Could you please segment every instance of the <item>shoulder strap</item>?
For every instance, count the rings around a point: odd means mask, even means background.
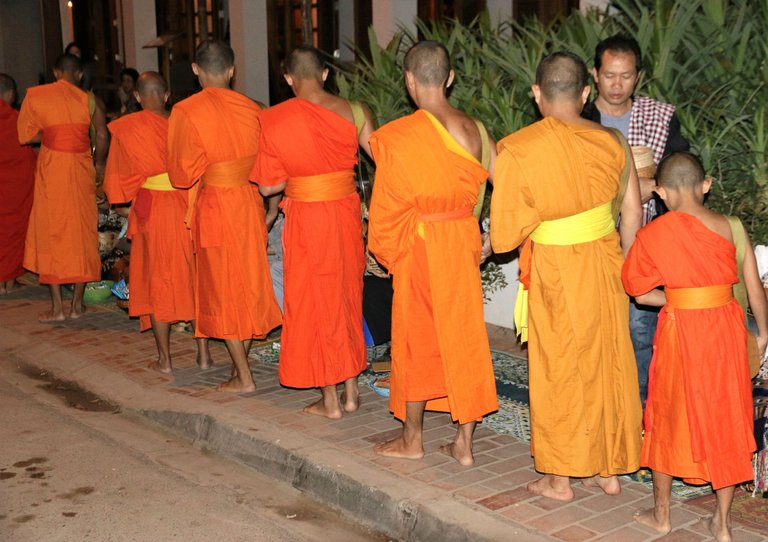
[[[475,118],[475,123],[478,129],[481,139],[481,164],[487,171],[489,167],[490,157],[490,148],[487,131],[483,123],[476,119]],[[480,220],[484,203],[487,186],[487,181],[484,181],[480,186],[477,201],[473,209],[473,213],[476,219]]]
[[[614,221],[618,220],[622,203],[627,189],[633,158],[631,148],[621,132],[617,129],[613,129],[625,153],[625,164],[620,179],[618,192],[612,203],[611,209]]]
[[[747,308],[748,300],[746,289],[743,276],[743,265],[745,254],[745,231],[742,223],[737,217],[729,216],[725,216],[728,221],[736,251],[736,259],[738,276],[739,282],[734,285],[734,296],[740,304],[745,312]]]
[[[362,132],[365,122],[365,117],[363,109],[361,104],[357,101],[352,101],[348,101],[350,106],[352,113],[354,125],[356,126],[357,132],[358,138]]]

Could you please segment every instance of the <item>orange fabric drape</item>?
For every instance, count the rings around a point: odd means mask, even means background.
[[[235,176],[230,187],[201,182],[195,204],[191,227],[196,259],[195,284],[197,335],[240,340],[263,337],[280,324],[281,316],[272,288],[266,256],[266,228],[263,202],[255,187]],[[194,187],[211,167],[218,168],[214,164],[249,158],[251,162],[258,151],[259,129],[258,121],[259,107],[248,97],[228,89],[207,88],[174,106],[169,123],[167,168],[172,184],[180,189]]]
[[[20,145],[17,130],[17,119],[20,114],[0,99],[0,282],[15,279],[24,273],[23,265],[24,245],[32,203],[36,159],[37,155],[31,148]]]
[[[41,283],[61,284],[98,280],[101,275],[97,230],[98,222],[95,192],[95,172],[88,147],[81,144],[88,139],[89,114],[87,93],[61,79],[56,83],[30,88],[22,105],[18,120],[19,141],[24,144],[42,132],[42,139],[48,142],[41,147],[36,166],[34,197],[25,247],[24,267],[39,274]],[[70,125],[66,130],[61,125]]]
[[[286,181],[285,198],[281,204],[285,217],[283,232],[284,300],[284,323],[281,341],[279,374],[282,385],[300,388],[316,387],[332,385],[356,376],[366,368],[366,355],[362,327],[362,290],[364,267],[360,202],[354,186],[353,168],[357,160],[357,135],[354,123],[329,110],[305,100],[295,98],[264,111],[260,117],[262,132],[260,151],[251,178],[262,185],[273,185]]]
[[[611,133],[598,127],[566,124],[554,118],[546,118],[501,140],[494,173],[494,191],[491,206],[491,242],[496,252],[509,252],[524,243],[520,258],[521,280],[529,283],[528,323],[529,391],[531,410],[531,446],[536,468],[540,472],[581,477],[632,472],[639,467],[641,436],[641,411],[635,362],[628,327],[628,299],[622,288],[620,275],[623,256],[617,232],[591,242],[563,246],[538,244],[525,240],[542,221],[574,216],[615,198],[626,158],[620,144]]]
[[[645,432],[642,448],[642,464],[658,471],[683,478],[690,483],[711,483],[715,490],[751,479],[753,475],[751,460],[755,446],[752,415],[751,386],[746,349],[745,315],[729,287],[738,282],[734,244],[713,232],[693,216],[677,212],[669,212],[641,229],[624,265],[622,279],[629,295],[638,295],[663,285],[668,293],[668,304],[660,311],[649,375],[649,390],[644,422]]]
[[[194,270],[191,239],[183,221],[187,206],[187,192],[183,190],[164,191],[147,189],[142,187],[147,178],[165,172],[168,128],[168,119],[149,111],[142,111],[121,117],[108,125],[112,136],[105,177],[104,188],[110,203],[132,203],[127,236],[132,239],[131,256],[129,314],[140,318],[141,331],[151,328],[150,315],[160,322],[192,321],[195,316],[193,281]]]
[[[494,378],[484,320],[479,264],[481,245],[479,227],[471,212],[477,199],[480,185],[489,174],[466,150],[460,153],[450,149],[456,144],[448,133],[436,125],[427,112],[421,110],[386,125],[373,134],[370,141],[377,167],[370,213],[369,250],[392,272],[394,283],[392,330],[392,375],[390,393],[390,408],[398,419],[405,419],[406,402],[427,401],[427,409],[450,412],[453,419],[461,423],[474,421],[498,408]]]

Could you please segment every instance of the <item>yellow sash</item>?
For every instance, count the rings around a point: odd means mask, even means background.
[[[167,172],[165,172],[160,174],[148,177],[143,184],[142,188],[151,190],[162,191],[172,191],[176,190],[171,183]]]
[[[588,210],[565,218],[541,222],[537,228],[530,234],[530,239],[536,243],[546,245],[568,246],[598,240],[615,231],[614,221],[611,212],[611,201]],[[514,320],[517,333],[523,343],[528,341],[528,288],[521,282],[519,287],[514,309]]]

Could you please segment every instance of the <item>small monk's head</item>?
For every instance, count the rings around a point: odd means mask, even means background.
[[[418,93],[418,88],[439,89],[444,93],[454,80],[454,73],[451,67],[449,53],[445,46],[437,41],[427,40],[413,45],[407,52],[404,59],[404,66],[406,86],[412,98],[416,99],[415,93]]]
[[[143,108],[151,111],[158,112],[164,110],[169,96],[168,87],[167,83],[159,73],[152,71],[148,71],[141,74],[137,80],[137,87],[135,91],[136,98]]]
[[[195,55],[195,61],[192,65],[193,72],[197,75],[203,87],[212,86],[228,86],[229,82],[234,74],[234,65],[235,57],[233,49],[227,44],[219,40],[207,39],[200,44],[197,49]]]
[[[284,65],[286,82],[292,87],[298,83],[300,84],[306,81],[315,82],[322,86],[328,75],[329,71],[324,65],[323,59],[319,50],[313,47],[305,45],[300,45],[293,50],[285,60]]]
[[[5,102],[8,106],[13,106],[16,100],[16,95],[17,89],[15,80],[11,76],[4,73],[0,73],[0,101]]]
[[[77,85],[80,81],[83,73],[80,59],[74,55],[65,53],[59,56],[56,61],[54,67],[54,75],[57,80],[65,80],[70,83]]]
[[[569,110],[571,105],[579,114],[590,92],[587,69],[583,60],[573,53],[566,51],[560,51],[551,54],[541,60],[536,71],[536,80],[532,88],[536,102],[542,114],[546,117],[553,106],[564,107]]]
[[[656,175],[657,183],[655,190],[665,202],[669,208],[673,210],[677,209],[684,196],[692,196],[696,200],[703,202],[705,194],[709,192],[712,182],[712,178],[706,175],[703,167],[698,157],[688,152],[676,152],[668,155],[659,164]]]

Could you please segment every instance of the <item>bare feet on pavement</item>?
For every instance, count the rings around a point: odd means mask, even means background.
[[[469,450],[455,442],[450,444],[441,446],[440,448],[440,452],[453,458],[462,466],[472,466],[474,463],[474,458],[471,450]]]
[[[83,316],[88,310],[86,306],[85,305],[81,305],[79,309],[73,307],[70,312],[68,317],[71,319],[77,319]]]
[[[671,524],[668,518],[665,521],[657,519],[654,508],[648,508],[650,509],[641,510],[635,513],[633,517],[635,521],[651,528],[663,535],[668,534],[671,530]]]
[[[210,368],[214,365],[210,355],[205,355],[199,352],[198,351],[196,358],[196,364],[201,370],[205,370]],[[233,372],[232,377],[235,376]]]
[[[555,500],[566,502],[573,500],[574,496],[573,490],[569,485],[562,489],[556,488],[552,486],[550,477],[546,476],[538,480],[531,482],[527,485],[527,491],[533,495],[545,497]]]
[[[239,378],[236,377],[224,383],[218,385],[216,389],[223,392],[238,393],[245,393],[252,392],[256,391],[256,386],[253,382],[247,383],[242,382]]]
[[[721,525],[719,518],[717,516],[716,512],[708,522],[708,527],[714,538],[718,542],[731,542],[732,540],[730,525]]]
[[[621,486],[617,476],[602,477],[597,475],[590,478],[586,478],[582,480],[583,485],[589,487],[600,487],[606,495],[619,495],[621,492]]]
[[[147,367],[149,369],[154,371],[159,372],[165,375],[169,375],[172,374],[172,367],[167,363],[163,363],[159,360],[155,360],[150,362]]]
[[[374,450],[377,454],[387,457],[410,459],[422,459],[424,456],[424,451],[422,445],[409,445],[402,436],[398,437],[398,438],[375,445]]]
[[[303,408],[303,412],[321,416],[331,419],[340,419],[343,414],[341,409],[338,404],[334,405],[326,405],[322,398],[317,401]]]
[[[360,403],[359,393],[352,397],[347,397],[346,392],[342,392],[340,396],[340,401],[344,412],[351,413],[356,411],[359,409]]]
[[[66,320],[66,315],[61,311],[56,312],[52,311],[47,311],[38,315],[38,321],[42,323],[59,322]]]

